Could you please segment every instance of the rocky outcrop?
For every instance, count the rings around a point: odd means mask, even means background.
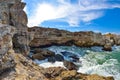
[[[22,3],[21,0],[0,0],[0,80],[59,80],[80,79],[84,79],[79,76],[85,75],[83,76],[86,77],[86,75],[78,73],[74,70],[70,71],[63,68],[58,68],[60,67],[54,68],[49,68],[45,69],[41,67],[40,67],[36,64],[29,58],[26,56],[22,56],[27,54],[29,52],[29,48],[28,46],[29,42],[32,38],[27,31],[27,17],[23,10],[25,3]],[[58,41],[59,44],[66,44],[66,42],[67,40],[67,45],[71,45],[71,42],[73,41],[69,41],[70,38],[63,42],[59,41],[62,39],[58,39]],[[43,51],[45,56],[49,57],[51,54],[54,55],[54,53],[50,53]],[[69,32],[63,31],[63,34],[70,35],[72,34]],[[110,79],[104,77],[106,79],[104,80],[113,80],[112,76]],[[57,36],[62,36],[60,35],[62,34],[57,32]],[[55,44],[57,43],[53,41],[52,43],[56,43]],[[98,77],[102,77],[103,79],[102,75]],[[51,33],[54,34],[54,33],[55,32]],[[89,80],[89,76],[88,79]],[[56,34],[55,35],[56,37]],[[19,53],[21,54],[18,54]]]
[[[13,59],[11,54],[10,53],[9,55],[10,51],[14,51],[12,49],[12,38],[13,34],[15,31],[16,30],[12,27],[8,25],[0,24],[0,74],[6,70],[10,69],[15,66],[15,63]]]
[[[44,69],[40,67],[32,62],[33,61],[29,59],[20,54],[16,54],[13,49],[12,40],[13,35],[15,31],[16,31],[14,27],[8,25],[2,24],[0,24],[0,80],[47,80],[47,78],[39,71]]]
[[[47,28],[43,28],[35,27],[33,28],[29,28],[28,31],[30,32],[34,32],[35,33],[34,36],[35,34],[34,38],[30,44],[31,47],[44,47],[54,45],[66,45],[64,44],[69,45],[73,42],[71,40],[73,39],[71,38],[72,36],[71,37],[72,33],[67,31],[54,29]]]
[[[21,0],[10,0],[12,1],[6,0],[0,0],[0,23],[10,25],[15,27],[16,28],[16,32],[13,38],[13,45],[15,52],[25,54],[23,55],[27,55],[29,53],[29,49],[30,50],[28,45],[30,41],[31,40],[30,35],[27,30],[27,23],[28,21],[26,13],[23,11],[24,6],[25,8],[25,3],[21,2]]]
[[[76,70],[63,70],[63,72],[62,70],[60,74],[59,72],[59,75],[55,77],[49,79],[52,80],[114,80],[113,77],[105,77],[96,75],[96,74],[90,75],[78,73],[77,74]],[[54,72],[55,72],[55,71],[54,70]]]
[[[103,35],[100,33],[95,33],[91,31],[86,32],[80,31],[82,32],[71,32],[63,30],[60,30],[52,28],[48,28],[36,27],[32,27],[34,28],[29,28],[28,32],[29,30],[29,32],[33,32],[35,33],[34,38],[30,43],[30,47],[34,48],[37,47],[47,47],[53,45],[69,45],[67,46],[72,45],[74,45],[82,47],[100,46],[104,47],[103,48],[103,50],[111,51],[112,49],[111,47],[114,45],[120,45],[120,36],[118,35],[110,34],[112,35]]]
[[[89,80],[89,79],[90,78],[83,74],[77,73],[78,72],[74,70],[70,71],[63,68],[58,67],[56,68],[57,67],[49,68],[45,69],[41,67],[36,64],[30,59],[26,57],[21,54],[16,54],[13,49],[12,46],[13,48],[12,41],[12,37],[15,31],[16,31],[14,27],[8,25],[0,24],[0,80],[67,80],[71,79],[75,80],[80,79],[84,79],[85,76],[86,78],[87,77],[86,80],[88,79]],[[102,80],[103,77],[104,79],[105,80],[115,80],[112,77],[110,78],[109,79],[101,76],[99,76],[100,78],[98,79]],[[82,77],[80,76],[84,76]]]
[[[33,53],[32,58],[33,59],[43,60],[49,57],[55,56],[55,53],[46,49],[44,50],[39,48],[37,49],[38,48],[34,49]]]
[[[63,62],[65,67],[69,70],[78,70],[78,66],[77,66],[72,62],[64,60],[66,61]]]

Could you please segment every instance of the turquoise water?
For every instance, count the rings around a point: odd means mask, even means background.
[[[53,46],[48,48],[46,48],[56,53],[57,54],[61,54],[61,52],[65,52],[66,51],[70,53],[71,54],[67,54],[69,55],[73,54],[77,55],[78,58],[79,56],[79,62],[73,62],[79,66],[79,68],[78,72],[89,74],[96,74],[104,76],[112,76],[116,79],[114,80],[120,80],[120,47],[118,46],[113,47],[113,51],[112,52],[102,51],[102,48],[100,47],[84,48],[82,48],[74,46]],[[64,57],[66,60],[70,60],[66,54]]]

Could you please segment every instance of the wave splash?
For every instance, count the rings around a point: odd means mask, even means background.
[[[62,56],[64,56],[64,59],[71,61],[72,61],[70,57],[69,59],[69,55],[75,55],[79,57],[79,62],[73,62],[79,66],[79,68],[78,72],[82,73],[91,74],[97,74],[103,76],[112,76],[116,79],[114,80],[120,80],[120,76],[119,78],[120,74],[120,46],[115,46],[113,47],[113,51],[111,52],[102,51],[102,48],[100,47],[84,48],[73,46],[53,46],[46,48],[56,53],[57,54],[61,54],[63,52],[68,52],[68,54]],[[38,61],[36,61],[39,65],[44,67],[45,66],[52,67],[59,66],[64,67],[63,62],[59,62],[51,63],[47,62],[47,60],[43,61],[42,63]]]

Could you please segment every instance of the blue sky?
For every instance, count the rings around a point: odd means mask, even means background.
[[[29,27],[38,26],[48,27],[55,28],[63,29],[71,31],[92,31],[105,33],[109,32],[116,33],[120,33],[120,0],[24,0],[22,1],[27,3],[25,10],[28,16],[29,21],[28,24]]]

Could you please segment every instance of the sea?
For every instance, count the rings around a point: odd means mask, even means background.
[[[76,71],[80,73],[91,74],[96,74],[107,77],[108,76],[113,76],[115,80],[120,80],[120,46],[114,46],[112,47],[112,51],[104,51],[103,52],[102,47],[97,47],[97,46],[89,48],[78,47],[73,45],[74,46],[53,46],[45,48],[46,49],[50,50],[51,51],[55,52],[55,54],[61,54],[64,58],[66,60],[71,61],[79,67],[78,71]],[[35,61],[36,63],[45,68],[52,67],[62,67],[66,68],[63,64],[63,62],[57,61],[53,63],[47,61],[47,59],[45,60],[40,60],[42,61],[36,60]],[[70,56],[75,56],[79,59],[78,61],[74,61]]]

